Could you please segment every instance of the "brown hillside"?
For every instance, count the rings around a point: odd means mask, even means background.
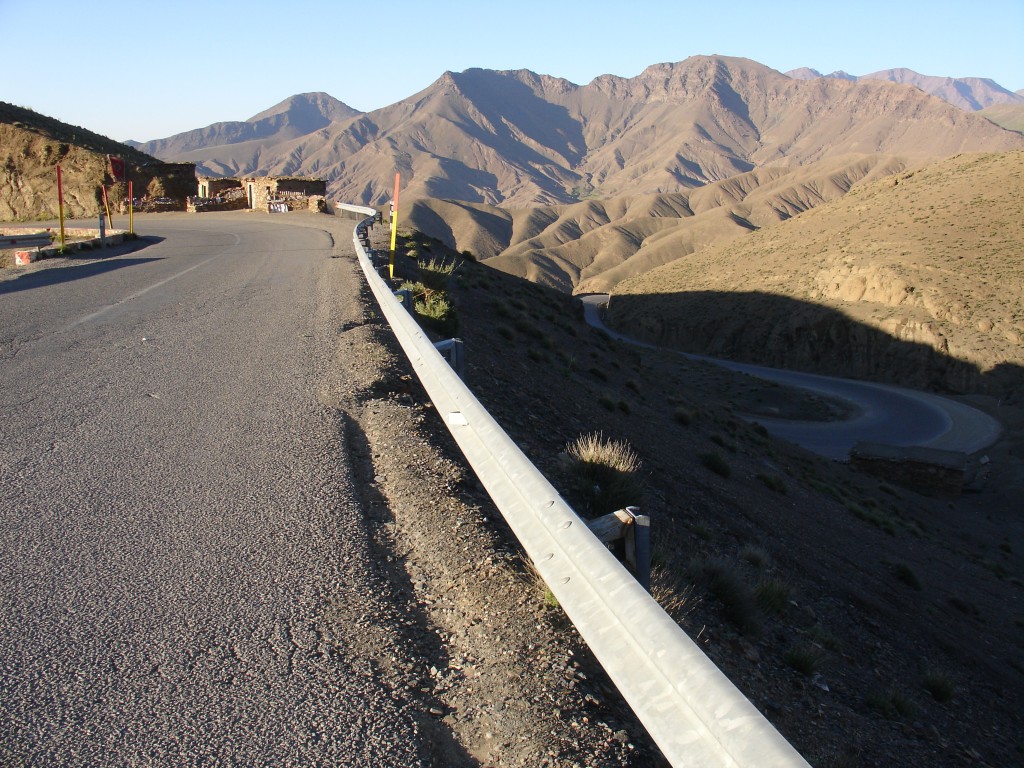
[[[123,157],[132,177],[136,196],[149,194],[181,199],[196,192],[195,168],[187,164],[167,164],[125,145],[76,126],[69,125],[24,108],[0,102],[0,149],[4,166],[0,172],[0,220],[11,221],[56,218],[58,214],[56,165],[62,166],[65,212],[68,217],[97,216],[102,206],[101,185],[107,185],[112,206],[126,195],[126,186],[112,184],[107,154]]]
[[[749,172],[693,190],[670,194],[653,194],[581,202],[570,205],[507,210],[494,207],[435,200],[417,200],[407,218],[412,226],[460,250],[467,250],[505,272],[569,292],[603,292],[620,281],[682,257],[714,243],[728,241],[846,194],[854,185],[894,173],[907,165],[903,159],[877,155],[831,159],[791,168],[778,165]]]
[[[937,158],[963,151],[1004,151],[1024,147],[1024,138],[907,85],[825,79],[798,81],[746,58],[694,57],[679,63],[654,65],[633,79],[605,75],[584,86],[525,70],[499,71],[477,69],[445,74],[425,90],[388,107],[327,126],[311,134],[281,142],[279,137],[203,148],[167,158],[201,163],[204,169],[219,172],[317,175],[329,179],[329,193],[345,200],[377,204],[389,200],[395,169],[402,173],[406,199],[442,198],[518,208],[628,195],[681,192],[777,162],[806,164],[828,157],[880,153],[912,158]]]
[[[719,244],[618,284],[610,305],[610,319],[618,328],[662,344],[768,364],[887,380],[910,385],[961,391],[987,390],[1016,398],[1024,397],[1024,227],[1020,217],[1020,191],[1024,186],[1024,151],[1002,154],[962,155],[851,190],[841,199],[729,243]],[[902,353],[907,344],[923,345],[935,352],[909,363]]]

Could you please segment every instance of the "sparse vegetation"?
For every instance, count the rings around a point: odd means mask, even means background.
[[[703,465],[711,471],[719,475],[724,478],[729,478],[732,472],[731,468],[722,456],[715,452],[703,452],[697,455]]]
[[[816,646],[808,644],[793,645],[785,651],[784,660],[787,665],[802,675],[810,677],[819,671],[824,661],[825,657],[821,649]]]
[[[955,686],[948,676],[935,672],[930,672],[923,677],[922,685],[927,692],[939,703],[947,703],[952,700],[955,694]]]

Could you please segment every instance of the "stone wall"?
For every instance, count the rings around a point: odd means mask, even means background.
[[[241,188],[242,183],[240,179],[227,177],[223,178],[202,176],[198,180],[198,196],[204,198],[216,198],[229,189]]]
[[[900,447],[859,441],[850,452],[850,463],[859,470],[923,493],[934,495],[958,495],[963,491],[968,457],[964,453],[917,447]]]

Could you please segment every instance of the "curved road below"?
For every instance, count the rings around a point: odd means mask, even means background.
[[[704,361],[739,372],[852,403],[857,413],[850,419],[832,422],[809,422],[757,417],[758,421],[773,435],[797,444],[820,455],[835,459],[846,459],[855,442],[866,441],[897,446],[917,446],[972,453],[983,449],[996,441],[1002,431],[999,422],[976,409],[937,395],[889,385],[831,377],[754,365],[680,352],[686,358]],[[606,294],[581,296],[587,322],[621,341],[651,349],[664,349],[626,336],[607,327],[602,321],[601,310],[609,302]]]
[[[378,596],[387,592],[380,582],[354,485],[342,415],[329,400],[338,336],[340,282],[353,276],[327,232],[265,217],[168,214],[135,220],[147,247],[89,264],[38,269],[0,281],[0,744],[0,764],[68,766],[191,765],[422,766],[429,751],[403,693],[386,689],[361,647],[370,635],[381,653],[391,653]]]

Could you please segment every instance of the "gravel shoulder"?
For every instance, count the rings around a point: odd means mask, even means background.
[[[592,766],[659,765],[659,755],[558,608],[545,604],[545,589],[532,573],[509,530],[443,430],[385,322],[378,315],[347,241],[336,248],[352,279],[344,281],[363,301],[343,303],[363,308],[343,319],[337,352],[338,385],[331,393],[345,421],[380,566],[387,575],[391,593],[387,600],[400,613],[409,652],[406,659],[380,657],[370,635],[362,646],[395,686],[403,686],[417,699],[422,728],[435,734],[434,764],[450,766]],[[351,223],[336,236],[351,238]]]

